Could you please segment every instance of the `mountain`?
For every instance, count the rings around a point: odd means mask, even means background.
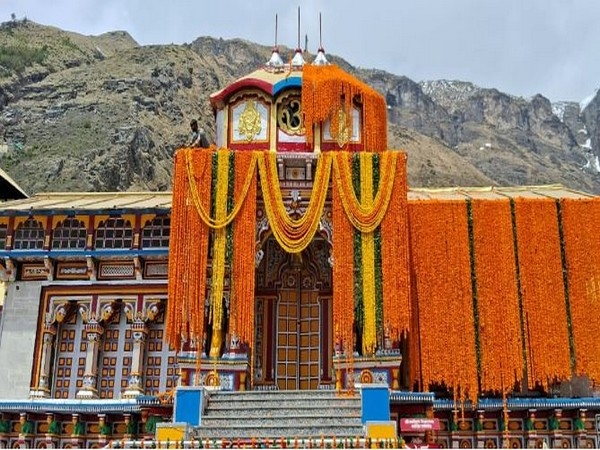
[[[0,166],[28,192],[59,191],[167,190],[171,188],[172,161],[175,150],[187,140],[189,119],[197,118],[210,137],[214,136],[214,116],[208,100],[209,95],[264,64],[270,56],[270,48],[239,39],[226,40],[203,36],[185,45],[140,46],[127,32],[117,31],[97,36],[86,36],[23,20],[0,25]],[[584,103],[568,102],[553,104],[541,94],[527,100],[491,89],[484,89],[467,82],[441,80],[417,83],[408,78],[373,69],[356,68],[340,57],[328,55],[329,60],[360,78],[382,93],[388,105],[389,147],[404,149],[409,155],[408,171],[410,186],[453,186],[528,185],[560,183],[572,188],[600,194],[600,96],[598,92]],[[293,51],[281,48],[284,57]]]

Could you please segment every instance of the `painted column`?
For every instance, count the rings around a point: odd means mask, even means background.
[[[36,389],[30,392],[30,398],[50,398],[50,374],[52,358],[52,350],[56,333],[56,327],[52,324],[45,323],[43,330],[43,334],[42,349],[40,358],[40,367],[38,383]]]
[[[131,371],[129,377],[127,389],[123,394],[123,398],[132,398],[143,394],[143,371],[145,342],[148,331],[147,327],[144,321],[138,318],[131,324],[132,336],[134,341],[133,346]]]
[[[98,368],[98,357],[101,340],[104,330],[94,317],[85,325],[87,340],[85,370],[83,378],[82,387],[76,394],[76,398],[98,398],[97,386]]]

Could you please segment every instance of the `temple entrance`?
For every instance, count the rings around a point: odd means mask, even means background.
[[[255,299],[255,331],[254,384],[256,389],[305,390],[333,387],[332,377],[331,294],[331,267],[328,261],[330,246],[324,239],[318,237],[300,254],[287,254],[271,236],[264,244],[264,257],[257,270],[257,291]]]
[[[276,381],[278,389],[283,390],[306,389],[317,389],[320,381],[321,365],[321,307],[317,290],[303,288],[303,282],[310,284],[309,274],[304,271],[291,271],[286,274],[286,284],[294,286],[281,290],[276,309],[276,340],[277,344],[276,361]]]

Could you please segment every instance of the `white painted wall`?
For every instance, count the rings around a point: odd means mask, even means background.
[[[4,301],[4,306],[0,328],[0,399],[28,399],[30,390],[31,377],[41,290],[43,282],[8,282],[8,293]]]

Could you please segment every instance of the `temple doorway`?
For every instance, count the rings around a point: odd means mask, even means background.
[[[285,287],[280,290],[276,311],[276,381],[278,389],[283,390],[306,389],[317,389],[320,383],[321,363],[321,307],[319,299],[319,292],[314,289],[314,281],[307,270],[293,268],[284,273]]]
[[[255,327],[256,332],[255,381],[259,388],[285,390],[307,390],[331,387],[332,362],[331,309],[331,268],[327,261],[329,244],[323,239],[315,240],[309,247],[299,254],[289,254],[284,252],[273,239],[269,239],[265,246],[265,256],[258,270]],[[267,281],[267,287],[261,281]]]

